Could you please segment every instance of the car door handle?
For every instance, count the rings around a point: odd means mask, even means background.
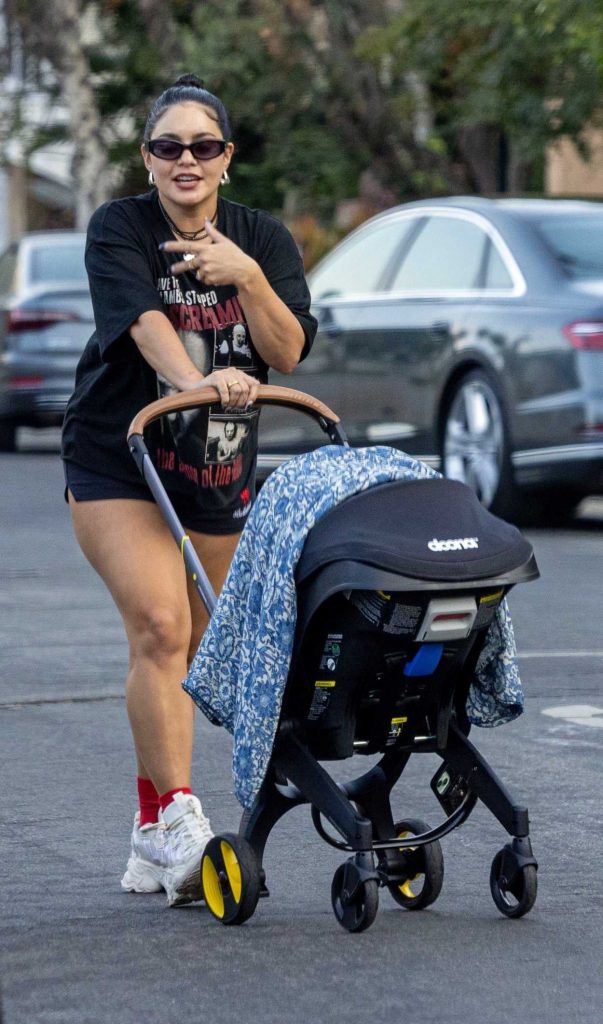
[[[330,307],[324,305],[318,314],[319,328],[320,331],[330,338],[336,338],[342,334],[342,329],[337,323]]]

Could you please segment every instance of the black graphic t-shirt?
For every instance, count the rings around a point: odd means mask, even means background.
[[[186,351],[204,377],[216,368],[236,366],[265,383],[269,369],[257,352],[234,286],[206,286],[191,273],[172,275],[169,268],[179,255],[159,251],[159,243],[172,237],[154,192],[113,201],[101,206],[90,220],[86,249],[86,265],[90,282],[96,329],[85,349],[77,369],[75,390],[69,402],[63,429],[62,458],[117,479],[140,482],[140,476],[126,444],[126,431],[135,413],[152,401],[175,390],[147,363],[129,334],[129,327],[147,310],[164,312],[181,338]],[[193,496],[210,523],[224,522],[224,517],[245,519],[253,492],[259,411],[232,414],[217,404],[168,416],[150,426],[145,433],[146,444],[168,492]],[[308,354],[316,331],[316,322],[309,312],[310,298],[299,253],[290,232],[270,214],[219,198],[217,228],[259,264],[272,288],[298,319],[306,335],[302,359]]]

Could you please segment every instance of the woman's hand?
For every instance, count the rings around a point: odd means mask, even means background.
[[[161,251],[182,253],[184,246],[188,252],[193,254],[193,259],[179,261],[170,266],[170,271],[175,274],[194,270],[197,279],[207,285],[233,285],[238,288],[246,288],[256,275],[261,273],[258,264],[234,243],[216,229],[207,219],[205,225],[207,233],[206,237],[197,241],[184,242],[175,240],[162,243]]]
[[[173,240],[161,243],[160,248],[164,252],[190,253],[193,259],[176,262],[170,269],[176,274],[192,270],[206,286],[231,285],[235,287],[255,349],[267,365],[282,373],[290,373],[298,363],[304,347],[305,335],[299,319],[274,290],[258,263],[206,221],[207,236],[202,240],[187,242]]]
[[[235,367],[214,370],[191,387],[213,386],[218,390],[222,404],[226,408],[241,410],[245,409],[256,400],[260,383],[254,378]]]

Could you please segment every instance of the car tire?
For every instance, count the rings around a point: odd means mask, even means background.
[[[17,448],[17,428],[15,422],[9,419],[0,420],[0,452],[15,452]]]
[[[510,518],[516,514],[519,507],[510,458],[510,437],[505,406],[500,390],[494,378],[483,370],[473,369],[458,380],[448,395],[442,419],[441,442],[441,465],[444,476],[466,483],[476,492],[482,504],[495,514]]]
[[[575,514],[577,507],[586,495],[580,493],[576,493],[568,489],[554,488],[547,488],[527,493],[523,508],[517,510],[516,519],[518,525],[525,526],[563,527],[570,524]]]

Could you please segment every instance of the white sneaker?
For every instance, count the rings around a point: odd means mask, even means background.
[[[163,869],[160,879],[170,906],[176,906],[203,899],[200,868],[202,854],[207,843],[213,836],[209,821],[203,813],[200,801],[194,795],[177,792],[172,802],[159,814],[166,828],[162,859]]]
[[[131,839],[131,854],[128,861],[126,871],[121,880],[121,887],[126,891],[140,893],[160,892],[163,887],[157,875],[156,866],[161,856],[161,850],[165,842],[166,828],[163,822],[139,826],[141,813],[137,812],[134,819],[134,824]]]
[[[132,838],[132,853],[122,883],[122,888],[138,892],[152,892],[165,889],[169,906],[176,906],[203,899],[200,866],[203,850],[213,835],[208,819],[203,814],[200,802],[194,795],[177,792],[174,799],[160,815],[160,824],[138,828],[136,818]]]

